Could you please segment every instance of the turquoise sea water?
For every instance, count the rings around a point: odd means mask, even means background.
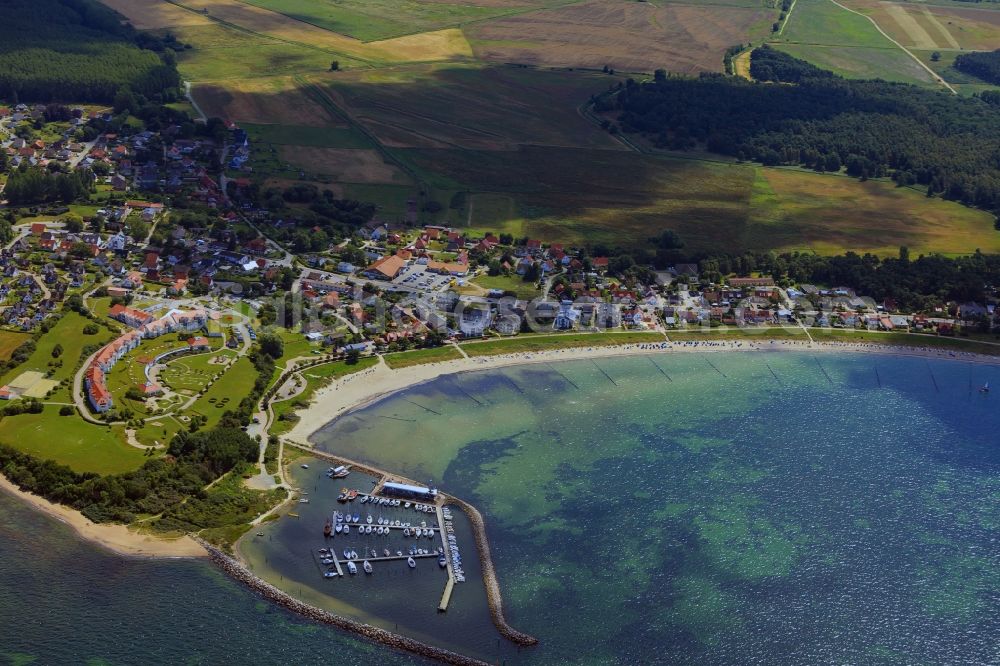
[[[869,355],[712,353],[637,357],[535,365],[447,377],[403,392],[334,422],[315,437],[320,447],[400,471],[476,503],[487,521],[508,617],[514,626],[540,637],[538,648],[517,653],[483,630],[451,631],[442,642],[511,663],[563,664],[999,664],[1000,646],[1000,394],[980,395],[975,389],[986,381],[1000,387],[1000,369],[957,362]],[[405,663],[404,657],[294,618],[247,593],[203,563],[126,561],[81,544],[65,529],[0,495],[0,654],[34,654],[40,663],[81,663],[91,658],[113,663],[301,663],[322,653],[340,663]],[[440,619],[414,588],[411,629],[433,633]],[[391,615],[377,592],[367,602],[360,586],[350,592],[350,604]],[[456,604],[466,604],[468,627],[476,627],[474,585],[456,590]],[[300,552],[294,536],[272,552]]]

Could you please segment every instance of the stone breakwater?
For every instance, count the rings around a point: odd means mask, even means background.
[[[196,539],[207,551],[211,560],[226,574],[246,587],[272,602],[288,610],[313,621],[333,626],[360,636],[371,641],[402,651],[411,653],[447,664],[459,666],[491,666],[487,662],[429,645],[413,639],[370,625],[342,617],[299,601],[283,591],[257,577],[241,563],[203,540]]]
[[[452,496],[445,496],[446,503],[453,503],[460,507],[470,519],[480,557],[483,577],[492,619],[499,632],[507,639],[521,646],[532,646],[538,644],[538,639],[515,629],[508,624],[503,614],[502,600],[499,583],[495,571],[486,534],[485,523],[479,511],[469,503]]]

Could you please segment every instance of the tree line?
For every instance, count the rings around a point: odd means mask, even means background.
[[[957,56],[953,64],[954,68],[962,72],[979,78],[989,83],[1000,85],[1000,50],[989,52],[979,52],[967,53]]]
[[[766,47],[753,50],[751,68],[769,80],[793,85],[774,85],[709,74],[698,78],[668,77],[640,84],[630,80],[611,102],[618,110],[622,131],[647,134],[659,147],[680,150],[704,147],[711,151],[770,165],[800,165],[820,171],[837,171],[846,167],[847,173],[862,179],[889,175],[901,185],[924,185],[931,194],[996,211],[1000,206],[1000,108],[981,99],[948,95],[914,86],[877,80],[863,81],[842,79],[776,50]]]
[[[179,87],[180,78],[174,65],[173,52],[163,49],[163,55],[138,46],[139,37],[134,31],[121,25],[117,15],[93,0],[8,0],[4,5],[0,29],[0,97],[17,102],[37,102],[66,101],[111,103],[119,90],[125,87],[150,96]],[[150,48],[165,42],[143,36],[143,45]]]
[[[11,205],[27,205],[50,202],[70,203],[86,195],[93,190],[93,177],[85,168],[68,173],[52,172],[38,168],[28,168],[25,163],[25,168],[18,168],[10,174],[3,194]]]

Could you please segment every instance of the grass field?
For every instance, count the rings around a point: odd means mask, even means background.
[[[7,371],[0,382],[4,384],[9,383],[25,371],[36,371],[45,374],[52,370],[51,380],[58,382],[71,378],[76,367],[79,362],[82,349],[88,345],[99,345],[110,341],[113,336],[107,329],[101,327],[96,335],[83,335],[82,328],[91,321],[75,312],[66,312],[57,324],[37,341],[35,351],[24,364]],[[60,389],[52,399],[68,402],[70,398],[68,389]],[[57,344],[62,346],[63,351],[59,358],[55,359],[52,354]]]
[[[526,282],[516,275],[510,276],[501,275],[493,276],[483,274],[475,278],[473,283],[485,289],[499,289],[507,291],[513,291],[517,294],[517,298],[529,300],[540,295],[540,291],[534,287],[534,283],[530,282]]]
[[[202,415],[207,418],[206,428],[215,427],[224,412],[228,410],[235,410],[242,399],[248,395],[252,389],[256,378],[256,371],[251,361],[245,357],[241,357],[209,390],[194,403],[188,411]]]
[[[224,365],[212,362],[219,358],[232,359],[236,357],[235,352],[225,350],[218,352],[206,353],[188,356],[182,356],[170,362],[166,368],[160,372],[159,376],[163,383],[175,391],[185,392],[189,395],[196,393],[209,383],[213,377],[226,369]]]
[[[247,131],[250,141],[254,144],[265,143],[269,144],[342,149],[370,149],[372,144],[365,135],[352,128],[346,127],[315,127],[283,124],[261,125],[242,123],[241,127]]]
[[[574,348],[664,342],[663,334],[652,332],[603,332],[601,333],[571,333],[547,335],[521,335],[510,338],[480,342],[470,342],[463,345],[462,349],[470,356],[488,356],[504,354],[537,352],[560,348]]]
[[[24,414],[0,419],[0,441],[42,459],[50,459],[70,467],[79,472],[94,472],[102,474],[121,473],[137,468],[146,460],[143,450],[128,446],[121,430],[90,424],[75,416],[58,416],[59,406],[46,406],[42,414]]]
[[[431,363],[462,359],[462,355],[452,346],[447,345],[441,347],[421,349],[394,353],[384,355],[385,362],[391,369],[396,369]]]
[[[877,78],[926,85],[935,85],[930,75],[902,50],[885,37],[867,18],[841,8],[829,0],[797,0],[795,8],[788,19],[783,33],[775,42],[784,50],[792,55],[849,78]]]

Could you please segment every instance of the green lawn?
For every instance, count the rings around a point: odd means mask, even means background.
[[[384,355],[385,362],[391,369],[398,369],[417,365],[461,359],[462,355],[452,346],[447,345],[441,347],[420,349],[393,353]]]
[[[84,335],[81,330],[91,321],[76,312],[67,312],[53,328],[36,342],[36,350],[25,363],[6,372],[1,380],[3,384],[9,383],[27,369],[45,373],[53,369],[52,380],[58,382],[72,377],[75,369],[80,360],[80,355],[84,346],[104,344],[113,338],[113,334],[103,327],[99,327],[98,333],[93,335]],[[53,358],[52,353],[57,343],[64,349],[58,360]],[[68,402],[68,391],[63,398]],[[60,360],[62,365],[57,365]]]
[[[193,404],[189,411],[207,417],[206,429],[215,426],[224,412],[228,410],[235,410],[242,399],[248,395],[252,389],[256,378],[256,369],[248,358],[242,357],[202,396]]]
[[[487,356],[512,353],[538,352],[552,349],[623,345],[628,344],[665,342],[662,334],[653,332],[637,332],[575,333],[544,335],[521,335],[511,338],[481,342],[470,342],[462,345],[462,349],[470,356]]]
[[[540,295],[540,291],[534,287],[534,283],[522,280],[520,276],[514,275],[510,276],[500,275],[494,276],[480,275],[471,282],[486,289],[501,289],[507,291],[514,291],[518,298],[528,300],[532,299]]]
[[[0,418],[0,441],[42,459],[50,459],[70,467],[79,472],[95,472],[101,474],[121,473],[137,468],[147,459],[142,450],[129,446],[125,441],[123,431],[117,427],[113,429],[88,423],[76,416],[58,416],[59,406],[46,406],[42,414],[26,414]]]
[[[211,362],[218,357],[232,358],[236,356],[235,352],[227,350],[213,352],[187,356],[179,356],[168,364],[167,368],[160,372],[160,379],[174,391],[187,391],[191,394],[196,393],[209,383],[214,376],[220,373],[225,369],[223,365]]]
[[[274,403],[272,408],[275,420],[269,430],[271,434],[283,434],[292,428],[294,422],[280,420],[282,415],[296,410],[298,404],[308,404],[317,390],[337,378],[363,370],[377,364],[377,359],[373,357],[364,357],[359,359],[357,363],[350,365],[343,361],[332,362],[302,370],[302,374],[306,381],[306,385],[302,393],[292,399]]]

